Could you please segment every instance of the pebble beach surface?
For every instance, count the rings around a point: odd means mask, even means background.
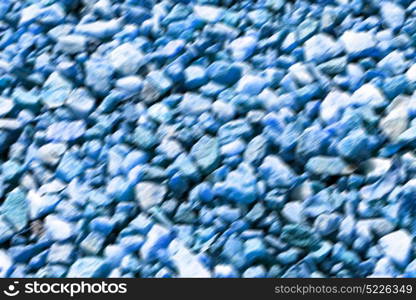
[[[416,277],[416,154],[416,2],[407,0],[343,0],[325,1],[241,0],[124,0],[0,0],[0,277]]]

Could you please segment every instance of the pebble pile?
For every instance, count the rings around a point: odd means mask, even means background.
[[[411,277],[416,277],[416,153],[416,2],[408,0],[295,0],[181,0],[0,0],[0,277]]]

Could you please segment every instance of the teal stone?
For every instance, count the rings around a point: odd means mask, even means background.
[[[40,96],[37,95],[32,92],[26,91],[21,88],[16,88],[12,94],[12,98],[16,105],[22,108],[31,110],[32,111],[37,111],[40,109],[41,105],[41,100]]]
[[[290,245],[289,246],[302,248],[310,250],[315,250],[319,249],[320,243],[320,238],[314,233],[312,229],[304,225],[295,224],[291,224],[283,227],[281,236],[282,240]]]
[[[205,135],[192,147],[191,152],[192,157],[195,159],[196,163],[204,173],[210,173],[219,166],[220,160],[220,151],[218,141],[216,138],[208,137],[210,136]]]
[[[12,225],[17,231],[23,230],[28,223],[29,217],[28,218],[29,207],[27,202],[26,195],[20,188],[16,188],[8,194],[4,202],[0,208],[2,214]]]
[[[151,130],[146,128],[142,126],[138,127],[137,127],[133,135],[133,143],[137,145],[138,147],[146,150],[151,148],[156,145],[157,141],[157,139],[155,135]]]

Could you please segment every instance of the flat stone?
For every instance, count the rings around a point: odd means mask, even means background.
[[[86,125],[84,121],[78,120],[80,121],[75,121],[69,122],[65,121],[57,122],[52,124],[47,128],[46,135],[46,140],[53,142],[66,142],[75,140],[83,136],[86,130]]]
[[[44,163],[48,165],[56,165],[60,160],[67,149],[67,145],[64,143],[48,143],[39,148],[37,157]]]
[[[357,32],[349,30],[344,32],[340,39],[344,46],[346,51],[350,56],[355,57],[362,57],[371,54],[376,46],[376,41],[375,37],[372,33],[368,32]]]
[[[77,260],[73,263],[69,269],[68,273],[66,277],[71,278],[102,278],[106,276],[109,272],[109,268],[107,264],[103,259],[92,256],[84,257]]]
[[[185,85],[187,89],[196,89],[202,86],[208,82],[206,71],[202,66],[196,65],[192,65],[187,68],[186,68],[184,73],[185,75]]]
[[[30,218],[31,220],[39,218],[44,216],[52,212],[60,201],[59,197],[56,195],[41,195],[38,191],[30,190],[27,195],[27,199],[30,210],[29,211]]]
[[[412,244],[412,236],[405,230],[399,230],[388,234],[382,237],[379,241],[379,243],[382,248],[384,254],[400,267],[405,267],[409,261]]]
[[[296,181],[296,175],[293,171],[282,159],[277,156],[273,155],[267,155],[258,169],[261,175],[266,181],[270,188],[277,188],[275,187],[287,188],[291,187]]]
[[[46,231],[50,236],[51,239],[55,241],[64,241],[70,239],[74,234],[74,226],[70,223],[66,221],[63,220],[56,215],[49,214],[45,219],[45,227]]]
[[[303,219],[303,207],[302,202],[298,201],[291,201],[287,203],[286,203],[283,208],[281,212],[285,219],[292,223],[301,223]]]
[[[257,183],[253,168],[243,162],[235,171],[230,172],[227,176],[225,181],[216,185],[217,193],[221,196],[231,201],[239,203],[251,203],[256,200],[257,196],[257,189],[256,185]]]
[[[162,202],[164,198],[167,191],[165,186],[150,182],[141,182],[137,184],[135,189],[136,197],[142,209],[146,210]]]
[[[214,169],[218,167],[220,160],[220,151],[217,139],[209,137],[210,136],[205,135],[196,143],[194,145],[191,150],[190,154],[194,158],[196,163],[201,170],[205,173],[211,173]]]
[[[74,34],[70,34],[72,35],[67,35],[58,37],[58,41],[56,46],[59,50],[68,54],[74,54],[82,52],[86,50],[88,39],[86,36]]]
[[[197,256],[188,249],[180,242],[174,239],[170,244],[168,248],[173,264],[177,267],[178,271],[178,278],[202,278],[211,277],[211,273],[200,261]]]
[[[267,83],[265,79],[259,76],[253,75],[244,75],[239,81],[236,90],[238,92],[252,96],[255,96],[261,93],[261,91],[265,88]]]
[[[27,226],[29,219],[29,213],[26,195],[20,188],[16,188],[7,195],[6,199],[1,206],[0,209],[1,212],[4,216],[13,226],[17,231],[23,230]]]
[[[313,61],[319,63],[326,61],[335,57],[342,53],[343,49],[342,44],[336,41],[330,36],[324,33],[320,33],[313,36],[304,43],[305,57],[307,61]]]
[[[233,57],[236,61],[243,61],[250,57],[254,52],[256,48],[257,40],[254,36],[246,36],[238,38],[230,43],[231,52]]]
[[[133,74],[138,71],[138,70],[144,63],[144,57],[143,53],[132,44],[130,43],[126,43],[121,45],[116,48],[109,54],[108,58],[110,63],[114,68],[117,71],[124,75],[128,75]]]
[[[214,61],[207,69],[207,74],[214,82],[225,85],[230,86],[236,83],[240,79],[242,74],[242,70],[239,66],[235,64],[231,64],[225,61]]]
[[[323,175],[345,175],[353,173],[353,169],[339,157],[317,156],[310,158],[306,165],[306,170],[314,174]]]
[[[79,34],[84,35],[95,38],[102,39],[110,38],[115,34],[120,31],[120,24],[119,20],[115,20],[103,21],[99,21],[77,25],[75,28],[75,32]]]
[[[143,245],[140,249],[140,255],[146,260],[152,259],[157,257],[157,252],[158,254],[159,249],[166,249],[169,245],[173,238],[169,230],[162,226],[158,224],[154,224],[150,229],[146,237],[146,239]]]
[[[383,19],[383,23],[389,27],[393,29],[397,29],[401,27],[403,24],[405,20],[405,16],[406,12],[404,8],[398,4],[392,1],[382,1],[381,4],[381,15]]]

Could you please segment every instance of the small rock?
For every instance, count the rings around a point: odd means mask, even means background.
[[[236,61],[243,61],[250,57],[254,52],[256,48],[257,40],[254,36],[245,36],[237,39],[231,42],[230,46],[232,55],[233,57]]]
[[[253,168],[243,162],[236,170],[229,173],[225,181],[216,185],[217,193],[221,196],[231,201],[239,203],[250,203],[256,200],[257,196],[257,189],[256,184],[257,182],[255,177]]]
[[[218,142],[216,138],[212,138],[205,135],[193,146],[190,153],[195,160],[196,164],[199,166],[204,173],[210,173],[219,166],[220,158],[220,152]]]
[[[178,278],[191,278],[195,277],[200,278],[211,277],[211,273],[199,260],[197,256],[192,253],[181,243],[174,239],[169,245],[168,250],[171,255],[172,263],[177,267],[178,271]]]
[[[117,71],[124,75],[128,75],[133,74],[138,71],[139,68],[143,65],[144,61],[143,55],[141,51],[136,48],[132,43],[126,43],[121,45],[116,48],[110,53],[108,58],[110,63],[114,68]]]
[[[323,33],[321,33],[313,36],[304,43],[304,47],[305,57],[307,61],[313,61],[317,63],[321,63],[337,56],[343,52],[343,46],[332,38],[333,37]]]
[[[48,234],[49,234],[51,239],[55,241],[64,241],[70,239],[74,234],[74,228],[72,224],[63,220],[56,215],[48,215],[45,219],[45,229]]]
[[[376,40],[373,34],[369,32],[357,32],[348,30],[344,32],[340,39],[344,46],[346,51],[350,56],[355,58],[360,57],[364,57],[373,53],[376,46]]]
[[[46,140],[53,142],[66,142],[73,141],[83,136],[86,130],[86,125],[84,121],[78,120],[80,121],[73,121],[71,122],[63,121],[51,124],[48,128],[46,132]]]
[[[88,41],[87,37],[86,37],[82,35],[70,34],[72,35],[60,36],[58,39],[57,45],[56,46],[58,50],[64,52],[68,54],[74,54],[82,52],[86,50],[87,43]]]
[[[208,79],[206,75],[206,71],[203,67],[196,65],[192,65],[185,69],[185,85],[187,89],[195,89],[200,87],[208,82]]]
[[[9,193],[0,208],[1,212],[4,216],[13,226],[17,231],[23,230],[28,223],[29,219],[29,213],[26,195],[20,188],[16,188]]]
[[[261,93],[262,90],[266,87],[267,83],[265,79],[261,77],[254,75],[244,75],[239,81],[236,90],[237,92],[245,94],[252,96],[255,96]]]
[[[273,155],[267,155],[258,169],[261,175],[266,181],[269,187],[272,188],[278,187],[287,188],[291,187],[296,181],[296,175],[290,168],[286,163],[277,156]]]
[[[405,9],[398,4],[394,2],[390,1],[383,1],[381,4],[381,15],[383,19],[383,23],[389,27],[393,29],[399,29],[403,24],[405,20]]]
[[[142,182],[137,185],[135,189],[136,197],[142,209],[146,210],[153,206],[154,206],[162,202],[164,198],[167,191],[165,186],[150,182]]]
[[[340,158],[336,157],[318,156],[310,158],[306,165],[306,170],[314,174],[321,175],[346,175],[352,173],[353,169]]]
[[[281,213],[289,222],[294,223],[301,223],[303,219],[303,211],[302,213],[303,208],[302,203],[299,201],[292,201],[285,204],[281,212]]]
[[[207,69],[207,74],[214,82],[225,85],[230,86],[234,84],[241,78],[242,72],[241,68],[235,64],[231,64],[225,61],[214,61]]]
[[[73,263],[69,269],[67,276],[69,278],[102,278],[109,274],[109,267],[106,262],[102,259],[97,257],[91,256],[87,256],[89,257],[84,257],[77,260]]]
[[[44,163],[52,166],[57,164],[67,149],[67,148],[66,144],[62,143],[48,143],[39,148],[38,153],[38,158]]]
[[[6,251],[2,250],[0,252],[0,276],[1,278],[5,278],[9,276],[13,266],[13,262],[9,255],[8,255]]]
[[[399,230],[388,234],[380,238],[379,243],[385,255],[391,259],[395,263],[400,267],[405,267],[409,261],[412,243],[412,238],[410,234],[405,230]]]
[[[75,31],[76,33],[99,39],[106,39],[111,37],[115,34],[120,31],[120,22],[117,20],[111,20],[107,21],[98,21],[90,23],[80,24],[76,26]]]

